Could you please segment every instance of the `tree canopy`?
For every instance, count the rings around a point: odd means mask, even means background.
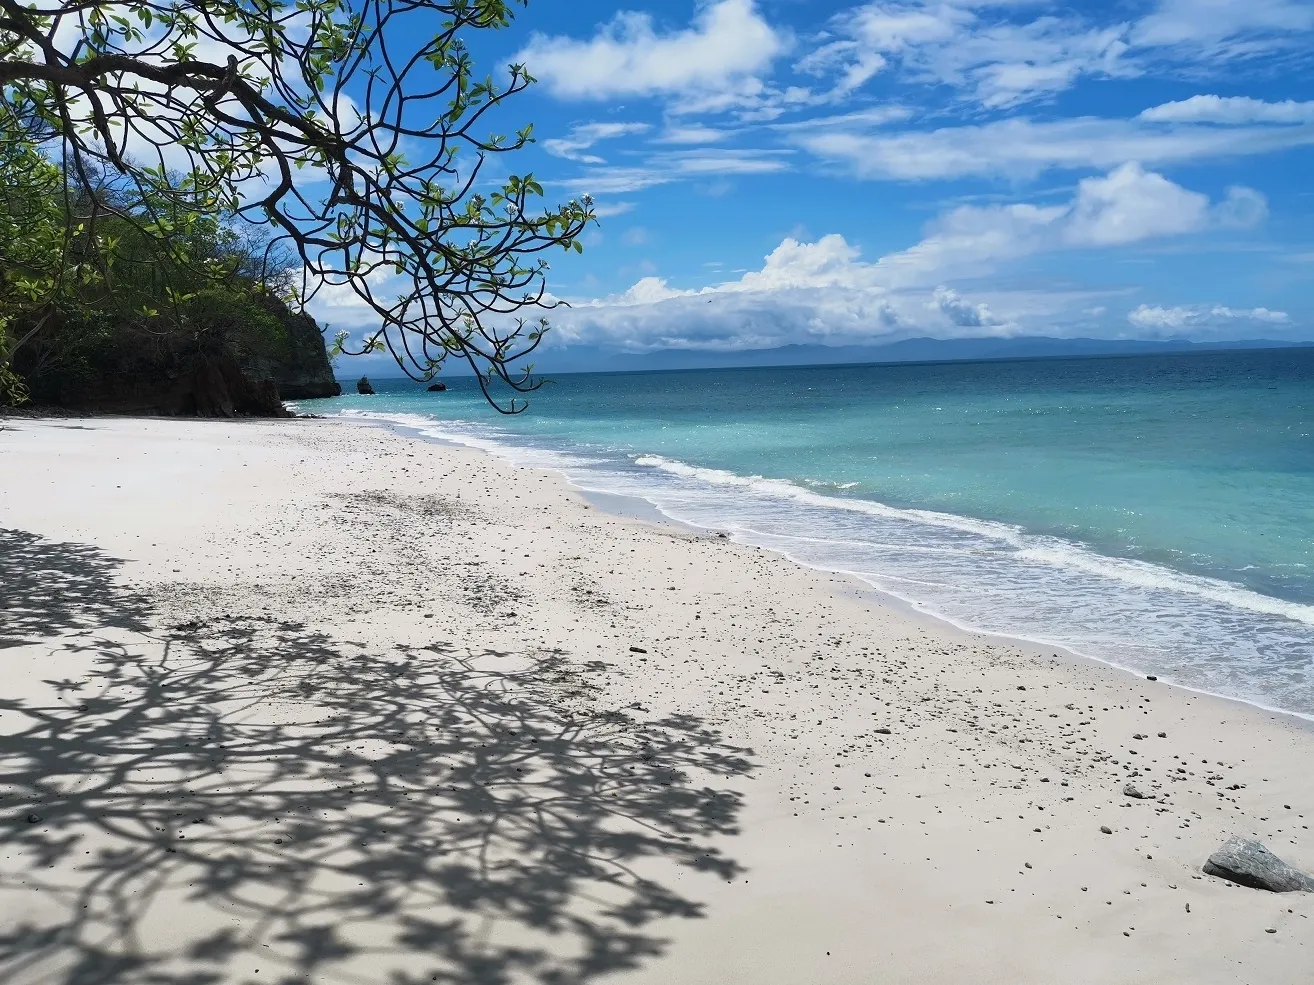
[[[469,363],[499,410],[518,410],[515,394],[538,386],[525,362],[547,327],[542,313],[560,303],[548,293],[544,279],[550,250],[581,250],[580,235],[593,216],[588,199],[545,208],[534,176],[500,172],[490,163],[532,141],[530,126],[499,134],[499,106],[534,82],[523,65],[511,65],[502,79],[476,76],[469,44],[475,36],[507,26],[523,0],[132,0],[0,1],[0,167],[36,169],[6,219],[11,233],[32,230],[33,239],[0,245],[28,259],[21,285],[6,284],[10,301],[24,295],[34,305],[80,276],[99,276],[73,246],[104,251],[121,242],[102,230],[127,225],[179,265],[195,259],[177,252],[198,241],[198,225],[229,219],[265,227],[264,249],[291,259],[298,283],[286,285],[302,304],[322,291],[338,292],[369,317],[371,327],[352,342],[339,338],[344,351],[389,350],[408,374],[426,380],[450,357]],[[490,388],[496,379],[512,390],[509,402]],[[22,208],[45,217],[36,224],[22,218]],[[46,213],[62,195],[62,213]]]

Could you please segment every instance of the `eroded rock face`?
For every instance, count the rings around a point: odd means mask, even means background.
[[[334,377],[321,330],[312,317],[291,311],[280,299],[270,297],[263,304],[283,328],[283,341],[255,354],[220,332],[189,341],[176,338],[154,347],[121,345],[91,350],[80,363],[42,365],[31,346],[32,361],[18,366],[19,373],[29,381],[34,405],[88,413],[220,417],[245,416],[289,416],[281,401],[339,395],[342,388]]]
[[[271,367],[271,374],[281,399],[292,400],[337,396],[341,394],[342,388],[334,375],[320,327],[310,315],[290,311],[281,302],[277,302],[282,311],[277,314],[286,334],[286,355]]]
[[[1314,878],[1292,867],[1269,851],[1260,843],[1233,835],[1221,848],[1212,855],[1203,867],[1205,873],[1248,887],[1275,892],[1314,892]]]

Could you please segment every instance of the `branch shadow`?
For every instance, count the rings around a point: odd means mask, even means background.
[[[46,697],[1,697],[0,826],[7,847],[0,868],[0,978],[8,983],[205,985],[220,982],[358,982],[570,985],[627,969],[664,954],[661,921],[702,917],[703,906],[676,887],[685,869],[729,880],[742,870],[718,845],[736,831],[741,798],[724,781],[751,772],[748,751],[727,746],[718,733],[688,715],[641,723],[583,700],[599,667],[571,663],[562,652],[515,654],[444,644],[379,653],[291,622],[232,617],[147,633],[147,601],[113,587],[114,562],[88,549],[21,538],[22,552],[6,555],[3,574],[21,588],[53,570],[61,578],[56,598],[20,600],[17,639],[71,626],[83,632],[65,643],[86,663],[84,679],[42,682]],[[100,622],[132,633],[89,633]]]
[[[112,577],[122,563],[87,544],[53,542],[24,531],[0,528],[0,649],[34,643],[65,632],[113,627],[138,631],[146,630],[145,613],[149,610],[144,599],[115,585]]]

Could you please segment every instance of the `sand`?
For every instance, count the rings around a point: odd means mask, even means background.
[[[1201,876],[1201,863],[1232,832],[1260,839],[1291,863],[1314,871],[1314,736],[1307,723],[1029,646],[973,635],[889,606],[850,582],[715,535],[614,516],[585,501],[557,475],[343,421],[202,422],[102,420],[5,422],[0,434],[0,831],[0,982],[25,983],[753,983],[1307,983],[1314,980],[1314,895],[1272,895]]]

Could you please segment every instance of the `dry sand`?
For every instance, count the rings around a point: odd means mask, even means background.
[[[1264,983],[1314,982],[1314,895],[1253,892],[1200,875],[1201,863],[1232,832],[1260,838],[1291,863],[1314,870],[1314,738],[1307,724],[1059,655],[972,635],[885,606],[847,582],[719,537],[615,517],[587,504],[555,475],[360,425],[323,421],[225,423],[103,420],[9,422],[0,433],[0,831],[0,982],[26,983],[677,983]],[[1149,798],[1123,796],[1129,780]]]

